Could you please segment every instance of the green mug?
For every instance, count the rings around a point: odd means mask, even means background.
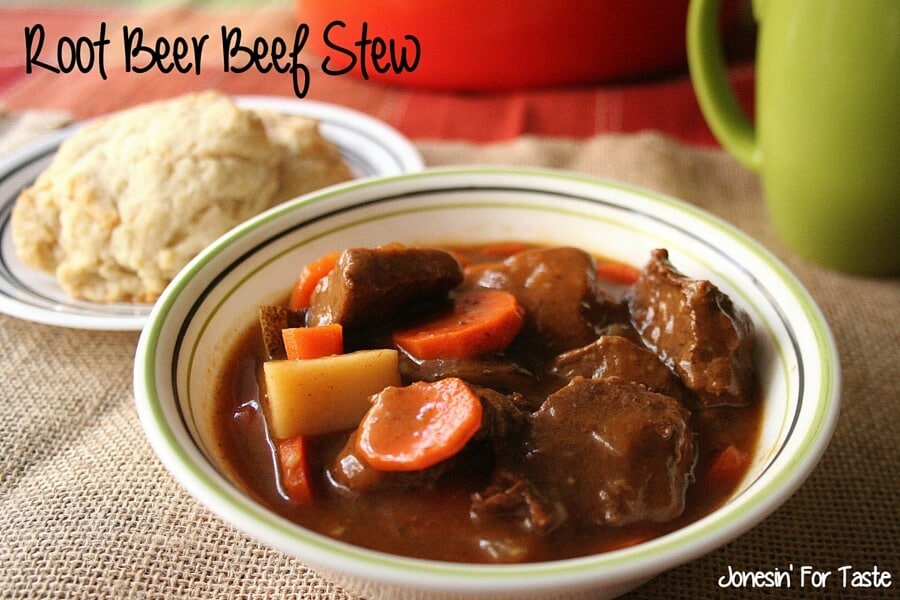
[[[753,0],[753,12],[759,27],[757,50],[755,116],[752,122],[737,102],[728,84],[718,27],[720,0],[691,0],[687,26],[688,59],[692,81],[703,115],[722,146],[745,166],[759,174],[770,218],[785,244],[809,260],[843,271],[869,275],[895,275],[900,273],[900,0]]]

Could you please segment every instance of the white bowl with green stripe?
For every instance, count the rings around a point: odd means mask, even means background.
[[[139,415],[152,447],[176,479],[197,499],[237,529],[308,564],[324,576],[368,598],[463,598],[614,597],[670,568],[703,555],[741,535],[779,507],[808,477],[830,440],[838,412],[840,379],[837,354],[829,327],[808,292],[778,260],[739,230],[681,201],[621,184],[566,172],[477,168],[441,170],[357,181],[310,194],[277,207],[237,227],[210,246],[177,276],[154,308],[140,339],[135,362],[134,383]],[[283,297],[299,266],[329,250],[399,241],[411,244],[467,244],[513,239],[577,247],[636,265],[644,264],[653,248],[666,247],[675,266],[692,277],[711,279],[750,315],[758,331],[764,424],[751,468],[731,501],[710,515],[668,535],[625,549],[583,558],[521,565],[471,565],[409,559],[350,546],[290,523],[254,501],[229,479],[211,434],[210,387],[233,340],[254,322],[258,305]]]

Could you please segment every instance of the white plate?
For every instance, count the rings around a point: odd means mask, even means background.
[[[73,125],[20,150],[0,162],[0,312],[20,318],[47,324],[74,328],[104,330],[141,330],[153,305],[147,304],[99,304],[74,300],[62,291],[54,276],[26,266],[17,258],[12,241],[10,222],[12,208],[21,190],[29,185],[50,164],[59,145],[81,126]],[[415,172],[423,169],[423,161],[412,143],[394,129],[371,117],[350,109],[313,101],[259,96],[241,96],[235,98],[239,105],[250,108],[262,108],[311,117],[319,120],[322,134],[338,146],[342,156],[358,178]]]

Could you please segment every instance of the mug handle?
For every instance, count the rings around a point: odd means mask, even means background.
[[[753,171],[760,170],[762,156],[757,143],[755,127],[743,110],[729,84],[720,36],[719,19],[721,0],[691,0],[688,12],[686,31],[688,64],[692,83],[702,112],[712,132],[722,145],[744,166]],[[754,2],[754,11],[762,9]]]

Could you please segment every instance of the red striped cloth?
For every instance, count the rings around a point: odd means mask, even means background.
[[[57,10],[34,8],[0,8],[0,105],[9,110],[36,109],[64,110],[76,118],[90,117],[151,100],[211,87],[233,94],[259,94],[295,97],[291,73],[262,73],[254,68],[243,73],[224,72],[220,27],[239,28],[247,45],[256,37],[292,39],[296,22],[291,9],[227,10],[168,9],[162,10],[110,9]],[[486,143],[530,135],[554,137],[584,138],[603,133],[626,133],[653,129],[692,145],[716,144],[699,110],[686,70],[659,78],[625,82],[476,94],[434,91],[388,86],[345,76],[329,76],[321,71],[314,56],[300,55],[311,70],[306,98],[345,105],[381,119],[413,139],[452,139]],[[157,39],[211,35],[203,56],[200,74],[162,73],[157,69],[141,74],[124,71],[123,29],[141,27],[146,45]],[[59,37],[97,39],[101,23],[106,23],[105,80],[99,75],[98,60],[90,72],[53,73],[36,67],[31,74],[26,73],[25,27],[43,26],[46,44],[40,56],[53,64]],[[753,113],[753,64],[746,60],[733,64],[729,72],[734,89],[747,111]]]

